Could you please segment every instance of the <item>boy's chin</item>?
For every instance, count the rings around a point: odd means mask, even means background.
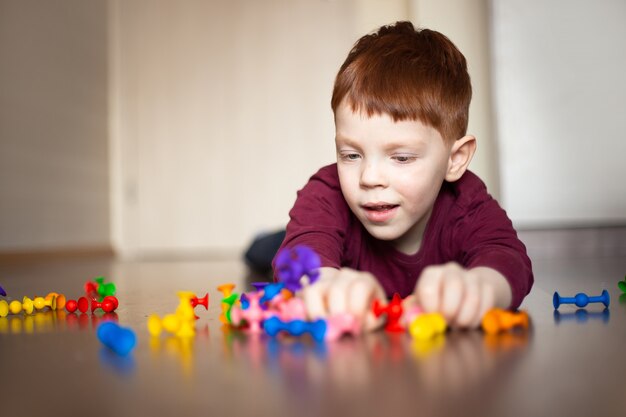
[[[368,225],[364,226],[370,235],[378,240],[392,242],[400,238],[402,234],[394,230],[389,226],[376,226]]]

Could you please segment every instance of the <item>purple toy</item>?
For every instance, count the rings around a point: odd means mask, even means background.
[[[291,249],[285,248],[279,252],[276,258],[276,271],[279,280],[284,283],[285,287],[294,293],[305,285],[314,283],[319,277],[319,269],[321,265],[321,261],[315,250],[303,245],[297,245]],[[306,275],[308,282],[302,280]]]

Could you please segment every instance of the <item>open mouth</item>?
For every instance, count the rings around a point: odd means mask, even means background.
[[[367,204],[363,206],[364,209],[370,211],[376,211],[381,212],[389,210],[399,206],[396,204]]]
[[[371,222],[376,223],[381,223],[386,222],[392,219],[396,212],[399,205],[395,204],[380,203],[376,203],[372,204],[366,204],[362,206],[364,210],[365,217]]]

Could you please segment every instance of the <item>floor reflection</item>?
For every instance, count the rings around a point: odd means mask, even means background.
[[[95,330],[99,324],[105,321],[113,321],[118,322],[118,316],[115,312],[100,314],[91,314],[87,313],[83,314],[69,313],[63,310],[59,310],[53,311],[49,310],[28,314],[9,315],[6,317],[0,317],[0,334],[27,334],[44,333],[63,330]]]
[[[570,322],[585,323],[591,320],[596,321],[601,321],[604,323],[608,323],[610,320],[610,312],[609,308],[605,308],[600,312],[590,312],[584,308],[580,308],[573,312],[561,312],[558,310],[554,310],[553,317],[554,317],[554,321],[557,325],[563,322]]]
[[[206,342],[209,340],[209,330],[206,324],[203,326],[196,327],[196,334],[192,337],[178,337],[173,335],[169,335],[165,337],[159,336],[151,336],[149,340],[149,346],[153,362],[160,362],[163,357],[167,357],[175,359],[179,363],[182,373],[185,378],[193,377],[195,368],[194,363],[195,349],[197,343]]]
[[[224,326],[223,331],[224,336],[222,358],[234,367],[240,366],[256,376],[271,378],[295,396],[308,395],[319,390],[332,390],[348,397],[370,392],[374,386],[382,392],[393,396],[393,389],[385,382],[393,373],[397,378],[396,382],[428,394],[423,398],[456,395],[466,395],[474,390],[482,390],[486,384],[497,388],[527,350],[532,338],[532,331],[514,331],[491,335],[486,335],[479,331],[453,331],[428,341],[415,341],[407,334],[396,334],[380,332],[355,338],[347,337],[333,343],[316,343],[308,337],[296,338],[286,336],[273,338],[263,334],[249,334]]]

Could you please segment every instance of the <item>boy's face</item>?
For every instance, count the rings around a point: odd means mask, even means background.
[[[374,115],[368,118],[366,114],[356,113],[344,102],[338,108],[335,116],[338,171],[342,193],[352,211],[372,236],[378,239],[392,242],[396,249],[407,254],[416,252],[419,248],[423,233],[435,201],[446,174],[450,157],[450,147],[445,144],[437,130],[418,121],[395,121],[388,115]]]

